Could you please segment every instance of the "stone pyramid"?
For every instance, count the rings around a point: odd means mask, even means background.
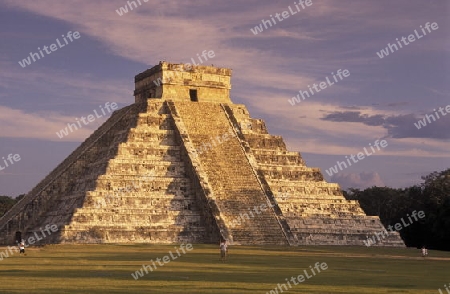
[[[57,225],[58,231],[36,243],[216,243],[223,237],[233,244],[316,245],[364,245],[363,240],[385,230],[378,217],[366,216],[356,201],[346,200],[337,184],[327,183],[319,169],[306,166],[299,153],[288,151],[282,137],[268,134],[263,120],[251,118],[245,106],[232,103],[229,97],[231,69],[196,65],[186,70],[183,65],[162,62],[135,77],[135,103],[114,112],[110,118],[7,213],[0,220],[0,243],[9,244],[42,231],[46,225]],[[375,245],[405,246],[398,233],[392,233]]]

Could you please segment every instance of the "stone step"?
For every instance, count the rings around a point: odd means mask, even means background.
[[[364,246],[364,240],[366,240],[365,236],[354,234],[356,235],[325,234],[317,233],[312,235],[310,234],[300,235],[296,235],[299,241],[299,245],[343,245]],[[378,242],[371,246],[385,246],[400,247],[404,247],[404,244],[400,237],[395,237],[383,242]]]
[[[232,131],[231,126],[221,106],[212,104],[203,105],[199,104],[186,104],[175,102],[177,111],[181,117],[194,147],[198,150],[206,145],[205,143],[210,143],[211,147],[199,154],[199,159],[206,174],[213,191],[215,202],[232,235],[235,242],[249,242],[249,240],[256,240],[265,244],[282,243],[286,244],[285,238],[282,233],[281,228],[273,212],[268,210],[251,219],[244,228],[239,228],[231,221],[241,213],[246,213],[248,207],[259,206],[263,203],[267,203],[266,197],[262,190],[237,138]],[[218,142],[211,142],[211,138],[219,136],[223,139],[223,134],[230,134],[226,140],[226,144]],[[240,171],[235,171],[238,166]]]
[[[68,228],[63,230],[62,242],[74,243],[158,243],[162,244],[185,243],[202,243],[207,237],[208,232],[200,229],[190,229],[186,232],[186,228],[179,228],[173,227],[169,229],[163,228],[137,227],[99,227],[81,229],[75,228],[70,229]]]
[[[92,200],[88,203],[84,209],[88,210],[97,210],[100,212],[110,210],[114,210],[120,207],[125,205],[132,206],[136,206],[139,208],[122,209],[121,212],[125,212],[129,213],[134,211],[138,211],[147,210],[148,213],[155,213],[159,210],[164,211],[168,210],[177,211],[199,211],[198,205],[194,199],[186,200],[181,199],[179,200],[148,199],[142,200],[138,200],[131,197],[127,200],[121,199]],[[161,209],[157,209],[162,206],[164,203],[164,207]]]
[[[287,179],[280,179],[272,180],[272,181],[269,179],[267,180],[276,192],[281,190],[284,191],[294,190],[294,191],[299,189],[302,190],[303,188],[310,189],[326,188],[334,190],[340,190],[340,188],[338,184],[334,183],[330,183],[323,181],[312,182],[310,181],[302,181],[300,180],[294,181]]]
[[[183,228],[191,225],[193,229],[198,227],[200,229],[202,228],[197,224],[201,223],[200,216],[194,219],[194,218],[181,221],[181,219],[178,223],[171,221],[163,221],[167,219],[167,215],[155,215],[154,218],[142,218],[141,220],[137,218],[127,218],[126,215],[122,217],[114,219],[105,217],[90,219],[83,220],[83,218],[77,218],[72,221],[69,227],[81,229],[86,229],[97,226],[104,227],[120,227],[124,228],[135,227],[141,227],[143,226],[151,228],[158,228],[166,230],[171,230],[171,227]],[[123,225],[119,224],[123,223]]]
[[[170,177],[185,176],[185,171],[184,164],[180,162],[178,163],[160,164],[162,163],[156,165],[151,163],[134,163],[115,162],[111,162],[108,166],[106,172],[112,174],[119,174],[123,175],[136,173],[145,176],[158,175],[166,177]]]
[[[181,224],[183,221],[186,226],[191,218],[192,219],[191,223],[200,223],[200,216],[187,218],[181,217],[176,213],[168,213],[164,214],[161,212],[155,212],[149,211],[146,213],[136,212],[136,215],[128,214],[131,212],[118,211],[115,213],[106,213],[101,211],[96,215],[92,215],[92,213],[78,213],[73,216],[71,224],[84,224],[88,227],[97,225],[108,226],[108,224],[114,225],[122,222],[128,225],[165,226],[169,224]]]
[[[308,206],[299,207],[283,205],[279,205],[284,209],[285,209],[287,213],[291,212],[312,213],[331,213],[335,211],[336,210],[340,212],[341,213],[346,213],[351,212],[353,213],[357,211],[363,211],[357,206],[338,206],[340,205],[332,206],[327,206],[315,207],[314,205]]]
[[[358,204],[358,200],[347,200],[344,196],[340,195],[319,194],[313,196],[309,194],[303,194],[299,193],[293,194],[289,194],[289,192],[284,192],[277,194],[276,192],[275,197],[280,199],[281,202],[284,199],[290,203],[328,203],[333,203],[354,204]]]
[[[264,172],[265,174],[269,175],[270,172],[284,172],[282,173],[293,172],[311,173],[313,174],[321,171],[319,170],[321,169],[306,167],[308,166],[296,165],[282,165],[278,163],[279,164],[270,164],[258,163],[259,169],[260,170]]]
[[[126,174],[105,175],[101,177],[97,180],[97,190],[102,191],[111,191],[112,187],[123,188],[127,187],[128,185],[132,185],[137,181],[143,181],[145,186],[165,187],[175,183],[185,186],[190,182],[186,177],[176,173],[172,172],[171,173],[167,172],[164,176],[158,176],[160,175],[153,176],[153,173],[149,172],[141,176],[133,175],[132,173]]]
[[[266,166],[268,167],[282,165],[288,167],[306,167],[305,162],[297,155],[291,155],[277,154],[271,155],[259,154],[255,153],[252,149],[252,151],[254,154],[259,166]]]

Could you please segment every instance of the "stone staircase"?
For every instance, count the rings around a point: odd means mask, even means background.
[[[173,102],[176,110],[182,119],[189,135],[189,139],[197,150],[202,167],[206,174],[213,193],[215,202],[220,212],[220,215],[232,237],[233,244],[287,244],[286,238],[274,212],[271,208],[259,214],[253,211],[254,207],[259,207],[263,204],[270,207],[270,203],[257,180],[255,174],[225,113],[220,104],[210,103]],[[252,211],[253,215],[248,211]]]
[[[228,105],[232,109],[231,115],[239,124],[250,126],[242,131],[242,136],[249,146],[248,152],[254,155],[255,160],[254,167],[262,176],[273,194],[291,231],[300,245],[364,245],[363,241],[384,229],[378,217],[367,217],[357,201],[346,200],[337,184],[325,182],[319,169],[307,167],[299,153],[287,151],[286,146],[281,137],[268,134],[263,120],[251,119],[244,105]],[[392,246],[405,246],[399,235],[397,232],[390,234],[386,239],[375,245]]]

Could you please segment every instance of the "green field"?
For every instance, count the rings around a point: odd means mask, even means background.
[[[292,287],[282,293],[438,293],[440,287],[445,294],[444,285],[450,283],[450,252],[429,251],[429,256],[423,259],[417,249],[349,247],[257,247],[230,247],[229,258],[225,263],[219,260],[218,246],[193,244],[193,249],[185,254],[179,249],[181,256],[161,266],[156,263],[156,259],[169,255],[170,250],[175,254],[177,246],[155,245],[51,245],[39,248],[27,248],[27,256],[21,256],[17,253],[0,261],[0,293],[196,293],[265,293],[275,289],[278,284],[286,283],[285,279],[299,276],[305,270],[312,277],[297,285],[290,282]],[[148,265],[153,258],[157,266],[155,270],[136,280],[131,276],[144,265]],[[317,262],[325,262],[329,268],[313,276],[309,268]],[[4,252],[6,248],[2,247],[0,251]]]

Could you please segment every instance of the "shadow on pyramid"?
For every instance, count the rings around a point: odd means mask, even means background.
[[[34,244],[63,243],[147,243],[164,244],[187,243],[217,243],[223,238],[235,245],[363,245],[367,237],[379,236],[374,246],[405,246],[397,232],[381,233],[386,232],[378,217],[366,216],[356,201],[346,200],[337,184],[327,183],[318,168],[307,167],[298,152],[288,152],[282,137],[269,135],[263,120],[251,118],[245,106],[232,103],[229,97],[231,69],[195,65],[186,72],[182,64],[161,63],[135,77],[135,103],[114,112],[111,117],[31,191],[0,219],[0,243],[13,245],[17,240],[34,238]],[[44,231],[53,224],[59,229],[50,235]]]

